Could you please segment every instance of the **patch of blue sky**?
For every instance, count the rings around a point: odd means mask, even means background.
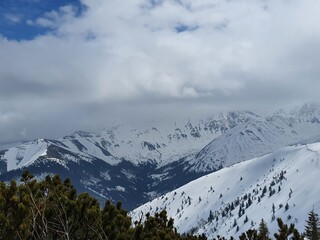
[[[80,2],[79,0],[2,0],[0,3],[0,35],[8,39],[13,40],[30,40],[40,35],[46,34],[50,29],[40,26],[27,24],[27,20],[34,20],[40,17],[42,17],[45,12],[56,11],[62,6],[71,5],[75,6],[77,10],[77,15],[81,15],[85,8]]]
[[[184,24],[179,24],[175,26],[175,31],[178,33],[180,33],[188,31],[194,31],[198,29],[200,27],[196,26],[191,26]]]
[[[154,7],[161,5],[163,2],[163,0],[149,0],[150,4]]]
[[[152,10],[162,5],[163,4],[163,0],[149,0],[147,1],[142,4],[141,5],[141,9],[144,10],[148,10],[146,11]]]

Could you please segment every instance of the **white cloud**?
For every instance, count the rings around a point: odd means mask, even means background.
[[[21,22],[21,16],[15,14],[11,14],[5,13],[7,14],[3,14],[4,19],[11,24],[17,24]]]
[[[81,16],[77,16],[75,7],[68,6],[44,14],[41,18],[28,20],[28,25],[35,25],[53,29],[52,33],[27,41],[18,42],[0,39],[0,79],[3,89],[0,93],[0,100],[9,99],[17,112],[24,112],[17,102],[29,102],[30,112],[41,111],[42,107],[56,109],[56,114],[61,114],[78,104],[107,104],[135,102],[170,103],[184,99],[198,100],[209,105],[213,101],[216,106],[228,103],[235,108],[263,104],[285,103],[305,99],[308,92],[308,99],[319,100],[318,93],[312,90],[319,87],[320,21],[318,11],[320,4],[318,0],[303,1],[299,0],[241,0],[237,1],[217,0],[168,0],[158,1],[136,0],[125,1],[111,0],[81,0],[88,7]]]
[[[57,11],[53,10],[49,12],[44,13],[43,17],[40,17],[34,20],[29,19],[25,22],[31,26],[37,26],[54,29],[59,27],[65,23],[67,23],[70,21],[74,20],[75,16],[76,16],[77,8],[71,5],[65,5],[67,6],[60,7]]]

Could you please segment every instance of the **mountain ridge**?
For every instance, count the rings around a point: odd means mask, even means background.
[[[237,237],[243,232],[251,228],[257,228],[262,218],[268,223],[271,235],[278,230],[275,219],[279,217],[283,219],[285,223],[294,223],[299,230],[303,230],[307,213],[314,209],[316,213],[320,211],[320,188],[316,187],[315,182],[320,172],[320,143],[307,145],[288,146],[265,156],[241,162],[199,178],[185,185],[155,199],[141,206],[130,213],[133,219],[138,219],[146,212],[152,213],[166,209],[168,216],[173,217],[180,233],[190,232],[198,234],[205,233],[210,239],[218,235],[226,237]],[[237,230],[238,225],[241,230]]]
[[[69,174],[80,191],[88,191],[102,201],[109,197],[115,201],[121,200],[129,210],[158,196],[185,184],[190,181],[207,174],[241,161],[266,154],[286,145],[291,145],[306,139],[312,142],[313,136],[320,131],[320,123],[314,119],[320,119],[320,110],[313,106],[305,105],[306,110],[297,111],[289,113],[283,111],[266,117],[261,117],[250,112],[231,112],[219,115],[215,118],[200,120],[195,123],[189,120],[180,126],[176,123],[166,128],[156,126],[152,127],[146,126],[140,129],[125,125],[120,125],[104,130],[100,133],[92,133],[81,131],[76,132],[58,140],[38,139],[10,149],[0,151],[0,180],[8,181],[10,177],[19,178],[19,174],[26,168],[36,171],[39,176],[43,173],[61,174],[67,178]],[[135,196],[139,192],[139,197]]]

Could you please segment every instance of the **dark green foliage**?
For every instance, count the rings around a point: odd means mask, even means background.
[[[262,191],[261,197],[264,197],[267,191],[267,187],[265,185]]]
[[[271,239],[269,237],[269,232],[268,227],[265,221],[263,220],[265,219],[261,219],[259,226],[258,233],[258,238],[261,240],[267,240]]]
[[[308,219],[306,222],[307,224],[305,228],[305,234],[308,239],[313,240],[319,240],[320,238],[320,224],[318,214],[315,213],[313,209],[308,215]]]
[[[239,219],[243,214],[242,215],[243,209],[242,211],[242,206],[240,204],[238,214]]]
[[[213,221],[214,217],[212,212],[210,209],[208,220],[209,222]]]
[[[172,218],[168,219],[167,214],[165,210],[164,210],[159,213],[156,213],[154,217],[149,214],[146,214],[146,219],[144,223],[138,222],[135,223],[135,226],[132,231],[133,238],[127,238],[125,239],[142,240],[198,240],[205,240],[207,239],[205,235],[197,236],[193,236],[189,234],[181,236],[174,227],[174,222]]]
[[[288,227],[285,223],[284,225],[283,221],[279,218],[277,219],[279,228],[278,233],[274,234],[276,240],[285,240],[289,239],[296,240],[303,240],[303,238],[299,233],[295,227],[293,223]],[[242,240],[270,240],[269,235],[269,233],[267,225],[263,219],[262,219],[259,225],[259,227],[258,231],[254,229],[250,229],[241,235],[240,235],[239,239]]]
[[[248,201],[247,205],[249,206],[247,207],[251,206],[252,202],[251,195],[249,195]]]
[[[147,214],[145,223],[137,223],[133,226],[131,219],[122,207],[120,202],[115,206],[108,200],[102,210],[98,201],[87,193],[78,194],[68,178],[63,182],[59,176],[47,176],[43,181],[36,181],[32,175],[26,171],[21,177],[21,184],[17,184],[14,180],[8,185],[0,181],[0,239],[47,239],[45,240],[64,239],[69,240],[74,239],[99,240],[97,239],[120,240],[184,240],[206,240],[206,236],[194,236],[190,235],[180,236],[174,227],[173,219],[168,219],[166,212],[163,211],[152,216]]]
[[[272,213],[275,214],[275,206],[276,205],[272,204]]]
[[[233,227],[236,227],[237,225],[237,221],[238,220],[234,219]]]
[[[241,240],[258,240],[259,238],[258,239],[258,234],[256,230],[254,229],[250,229],[244,233],[241,234],[239,238]]]
[[[247,214],[245,217],[244,224],[248,222],[248,219],[249,221]]]
[[[121,204],[119,201],[115,207],[110,201],[105,202],[105,206],[101,212],[102,224],[104,232],[110,239],[121,239],[124,237],[124,233],[128,233],[130,229],[131,224],[131,220],[128,216],[126,211],[125,210],[121,208]]]
[[[285,206],[285,210],[286,212],[289,208],[289,204],[287,202]]]
[[[285,240],[289,239],[298,240],[303,240],[303,238],[299,233],[297,229],[296,229],[294,224],[290,224],[289,228],[288,225],[283,223],[282,219],[278,218],[277,220],[279,229],[277,234],[276,232],[274,235],[274,237],[278,240]]]

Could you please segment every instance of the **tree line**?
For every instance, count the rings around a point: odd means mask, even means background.
[[[8,184],[0,182],[0,239],[13,240],[18,239],[22,240],[26,239],[65,240],[77,239],[94,240],[181,240],[206,240],[205,236],[182,235],[177,232],[172,218],[168,218],[165,210],[154,215],[146,214],[144,222],[143,220],[133,222],[129,216],[127,211],[123,209],[119,201],[115,206],[110,201],[106,201],[103,208],[100,207],[98,200],[86,193],[77,194],[77,191],[68,178],[62,181],[58,175],[52,176],[46,176],[42,181],[37,181],[32,174],[26,171],[22,174],[19,185],[14,179]]]
[[[42,181],[37,181],[30,172],[26,171],[22,175],[19,183],[13,179],[9,184],[0,181],[0,239],[21,239],[68,240],[75,239],[79,240],[83,239],[102,240],[207,240],[206,235],[197,236],[190,234],[181,234],[177,232],[172,218],[168,218],[166,211],[164,210],[151,216],[148,212],[143,219],[133,222],[127,211],[123,209],[120,202],[115,205],[108,200],[102,208],[97,200],[87,193],[78,194],[75,188],[67,177],[63,182],[58,175],[52,176],[46,176]],[[305,232],[301,233],[295,228],[294,224],[288,225],[284,223],[281,219],[277,219],[279,228],[278,232],[272,236],[278,240],[284,240],[288,239],[301,240],[306,238],[312,240],[320,240],[320,227],[318,215],[312,210],[306,222]],[[267,225],[262,218],[258,229],[251,229],[241,234],[239,240],[267,240],[271,239]],[[214,240],[224,240],[224,237],[218,236]]]

